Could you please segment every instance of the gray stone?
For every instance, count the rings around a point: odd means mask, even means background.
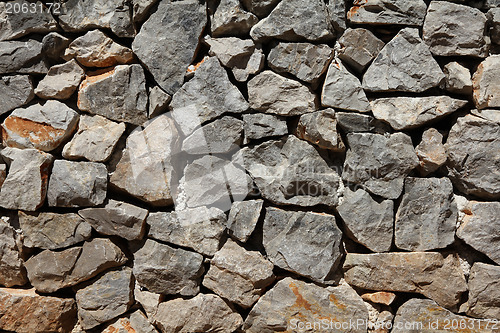
[[[297,41],[306,40],[316,42],[330,41],[334,39],[335,35],[329,17],[326,5],[322,0],[312,0],[308,1],[300,0],[282,0],[273,10],[268,16],[257,23],[250,32],[252,39],[257,40],[263,40],[273,38],[290,41]]]
[[[263,228],[263,244],[268,258],[272,263],[281,268],[323,283],[329,280],[329,273],[337,268],[343,255],[341,238],[342,233],[336,224],[335,216],[326,214],[308,212],[290,211],[269,207],[266,211]]]
[[[227,224],[228,233],[234,238],[242,242],[246,242],[254,231],[262,211],[264,201],[259,199],[258,200],[240,201],[234,202],[229,213]]]
[[[425,176],[428,174],[433,172],[446,163],[448,157],[447,156],[446,150],[443,144],[443,135],[433,128],[430,128],[423,132],[421,143],[414,149],[419,159],[419,164],[418,168],[421,174]]]
[[[336,208],[343,221],[347,235],[357,242],[365,246],[370,250],[374,252],[388,252],[392,246],[394,222],[393,214],[394,204],[392,200],[385,200],[379,203],[369,195],[370,194],[362,189],[357,189],[353,192],[347,187],[344,192],[342,203]]]
[[[340,48],[337,56],[345,63],[358,72],[362,72],[371,62],[375,58],[385,45],[384,42],[379,39],[369,30],[362,28],[358,28],[354,29],[348,28],[341,36],[338,41]]]
[[[500,55],[492,55],[482,62],[478,67],[472,78],[473,88],[473,98],[477,108],[479,109],[483,109],[491,107],[500,107],[500,90],[499,86],[500,68]]]
[[[498,45],[500,45],[500,8],[491,8],[486,15],[488,20],[489,30],[492,42]]]
[[[468,282],[469,292],[467,315],[477,318],[487,318],[496,320],[500,320],[500,290],[499,286],[500,280],[500,267],[492,265],[476,262],[472,267],[469,280]]]
[[[448,96],[431,96],[427,97],[394,97],[374,99],[371,103],[371,108],[375,117],[388,123],[396,130],[411,129],[441,118],[456,111],[464,106],[469,102],[466,100],[455,99]]]
[[[366,332],[366,323],[368,319],[368,311],[361,297],[349,286],[345,283],[337,287],[324,288],[317,285],[287,277],[280,281],[260,299],[250,312],[244,323],[243,329],[249,333],[264,333],[281,331],[298,332],[307,330],[313,332],[354,333]],[[364,323],[357,327],[344,324],[350,322],[354,323],[359,322]],[[322,329],[318,329],[318,325],[314,323],[327,322],[327,327],[321,325]],[[336,327],[338,323],[342,325]]]
[[[203,256],[197,253],[180,249],[176,249],[149,239],[147,239],[145,243],[138,251],[134,253],[134,265],[133,269],[134,275],[140,285],[155,293],[170,294],[179,294],[185,296],[193,296],[199,293],[199,285],[201,277],[204,272],[203,263]]]
[[[270,114],[256,113],[254,114],[245,114],[243,115],[245,142],[255,139],[260,139],[268,137],[286,135],[288,132],[287,124],[285,119],[281,117]]]
[[[63,56],[66,49],[71,42],[71,40],[60,34],[56,32],[51,32],[44,36],[42,40],[42,50],[43,54],[50,58],[54,60],[59,60]]]
[[[256,251],[247,251],[236,243],[229,239],[222,248],[214,256],[210,261],[210,267],[203,280],[203,285],[223,298],[244,308],[249,308],[257,301],[264,291],[266,287],[274,281],[275,277],[273,273],[273,264],[265,259],[263,255]]]
[[[397,199],[403,190],[404,179],[419,163],[410,137],[403,133],[397,133],[385,136],[384,135],[368,133],[349,133],[347,137],[349,148],[347,152],[342,176],[344,181],[351,184],[356,184],[373,194],[377,195],[390,199]]]
[[[149,98],[148,117],[150,119],[155,117],[166,111],[171,100],[171,96],[162,90],[157,86],[156,86],[149,90]]]
[[[424,22],[427,7],[425,2],[422,0],[366,0],[362,1],[356,0],[353,6],[347,14],[347,17],[350,22],[356,24],[371,24],[380,25],[393,24],[398,25],[421,26]]]
[[[117,235],[130,241],[133,240],[140,239],[144,236],[145,230],[145,222],[148,215],[148,210],[123,202],[112,200],[109,201],[104,208],[89,208],[81,210],[77,213],[81,216],[98,232],[105,235]]]
[[[483,6],[484,9],[488,9],[500,7],[500,1],[498,0],[485,0]]]
[[[335,0],[326,2],[328,12],[331,23],[334,29],[337,33],[337,36],[339,36],[345,31],[346,27],[346,2],[342,0]]]
[[[25,264],[27,270],[30,283],[35,287],[38,292],[51,293],[63,288],[73,286],[83,281],[88,280],[102,272],[110,268],[123,265],[127,260],[126,256],[120,249],[108,239],[96,238],[89,242],[85,242],[82,247],[74,247],[58,252],[45,250],[29,259]]]
[[[287,73],[291,74],[300,80],[311,84],[313,88],[318,86],[321,75],[326,72],[328,65],[333,58],[334,52],[328,45],[324,44],[316,45],[308,43],[290,43],[280,42],[270,50],[268,57],[268,63],[271,68],[277,72],[282,73]]]
[[[20,238],[16,233],[15,229],[6,222],[0,220],[0,285],[8,287],[25,285],[28,281],[25,268],[24,267],[24,262],[22,258],[22,243],[20,242]]]
[[[14,0],[16,1],[5,2],[0,3],[0,41],[16,39],[32,33],[46,33],[57,29],[57,23],[51,15],[47,8],[39,1],[33,3],[23,0]],[[19,6],[20,12],[16,12]]]
[[[78,108],[83,111],[100,115],[112,120],[128,122],[137,125],[142,125],[147,119],[147,95],[145,83],[145,75],[142,67],[138,64],[131,65],[119,65],[110,70],[106,70],[90,73],[80,85],[78,96]]]
[[[176,211],[170,213],[164,212],[159,212],[151,213],[147,219],[147,223],[149,227],[148,237],[176,245],[190,248],[203,255],[213,256],[219,248],[219,243],[225,229],[227,220],[224,212],[216,208],[200,207]]]
[[[240,315],[229,307],[220,297],[212,294],[199,294],[193,298],[187,299],[177,298],[160,304],[156,315],[154,318],[154,323],[163,333],[172,332],[233,332],[240,327],[243,321]]]
[[[194,0],[186,1],[161,1],[157,9],[142,26],[140,31],[134,39],[132,46],[133,51],[154,77],[159,86],[172,96],[182,85],[185,73],[188,67],[194,59],[199,39],[207,22],[207,15],[205,5]]]
[[[74,59],[63,64],[53,66],[49,70],[46,76],[38,84],[35,90],[35,93],[38,97],[46,99],[58,99],[62,100],[70,98],[77,89],[85,74],[84,70],[77,64]]]
[[[137,303],[142,306],[148,318],[152,319],[156,312],[161,301],[163,301],[164,295],[153,293],[148,291],[144,288],[139,285],[136,280],[134,291],[134,297]]]
[[[19,225],[23,232],[24,240],[24,246],[30,248],[39,248],[52,250],[67,247],[81,242],[90,238],[92,229],[90,224],[86,222],[78,215],[74,213],[53,213],[45,212],[27,213],[20,211],[18,212],[19,220]]]
[[[312,112],[316,109],[315,96],[309,88],[297,81],[286,78],[271,71],[267,70],[257,75],[248,82],[248,97],[251,108],[263,112],[285,116],[294,116]]]
[[[145,20],[151,12],[152,8],[160,1],[158,0],[132,0],[133,8],[133,20],[135,23],[139,23]]]
[[[133,288],[134,282],[131,269],[127,267],[121,269],[108,272],[103,275],[91,283],[78,289],[75,296],[77,302],[79,323],[83,329],[89,330],[126,312],[132,304],[134,300],[133,295]]]
[[[126,127],[124,123],[116,123],[101,116],[97,115],[88,115],[82,114],[80,118],[77,131],[71,140],[63,147],[62,156],[67,159],[79,159],[84,158],[93,162],[103,162],[108,160],[116,146]]]
[[[10,111],[26,104],[31,101],[34,97],[33,89],[33,85],[32,81],[30,77],[26,75],[17,75],[13,76],[0,76],[0,96],[2,103],[0,106],[0,115],[4,114]]]
[[[149,321],[147,317],[139,310],[137,310],[126,317],[119,318],[114,322],[108,325],[101,333],[134,333],[138,332],[143,333],[159,333]]]
[[[306,114],[301,116],[297,125],[296,134],[298,137],[318,146],[323,149],[327,149],[336,152],[341,152],[345,151],[345,146],[341,138],[340,133],[337,132],[337,121],[335,117],[335,111],[332,109],[328,109]]]
[[[463,293],[467,290],[467,285],[457,256],[452,254],[446,255],[435,252],[412,252],[410,253],[393,253],[359,254],[348,253],[344,265],[344,277],[349,284],[364,289],[415,293],[419,293],[433,300],[441,306],[455,311]]]
[[[500,123],[500,110],[488,109],[490,110],[481,110],[473,109],[472,111],[471,109],[471,114],[489,121]]]
[[[242,0],[242,2],[246,9],[253,13],[260,18],[262,18],[266,17],[279,2],[281,0]]]
[[[102,28],[109,29],[115,34],[120,37],[134,37],[135,32],[132,20],[132,10],[130,2],[125,0],[91,0],[83,3],[78,0],[70,0],[61,4],[60,13],[58,16],[59,23],[64,30],[70,32],[79,32],[96,28]]]
[[[48,67],[42,59],[42,43],[39,42],[33,39],[29,39],[24,41],[0,41],[0,74],[13,73],[38,74],[46,74],[48,70]]]
[[[9,171],[7,177],[2,185],[0,193],[0,206],[7,209],[16,209],[28,211],[34,211],[41,207],[44,203],[47,191],[47,182],[51,165],[53,160],[53,156],[47,153],[41,152],[35,149],[20,149],[7,147],[1,151],[1,155],[9,166]]]
[[[345,133],[362,132],[371,132],[378,133],[382,134],[386,132],[390,132],[389,125],[382,122],[369,115],[365,114],[361,114],[352,112],[336,112],[336,118],[339,126]]]
[[[244,36],[248,34],[250,30],[258,21],[258,19],[255,15],[244,10],[239,0],[221,0],[214,14],[211,18],[211,32],[214,37],[231,36]]]
[[[478,9],[465,5],[457,4],[446,1],[431,1],[427,11],[423,28],[423,40],[429,47],[434,56],[464,56],[487,57],[489,39],[486,38],[486,24],[487,20],[485,14]]]
[[[363,86],[365,90],[376,92],[391,91],[414,92],[422,92],[438,85],[445,78],[437,62],[433,58],[428,46],[424,43],[420,37],[417,29],[405,28],[398,33],[390,42],[386,44],[364,74],[363,79]]]
[[[77,207],[94,206],[102,204],[106,198],[107,188],[107,170],[104,164],[92,162],[76,162],[61,160],[55,160],[53,166],[47,193],[48,203],[50,207]]]
[[[470,115],[458,119],[456,123],[451,129],[446,142],[445,147],[448,154],[447,168],[449,172],[449,176],[453,183],[461,192],[483,198],[490,199],[496,199],[500,198],[500,174],[491,171],[500,167],[500,123],[477,117]]]
[[[75,59],[84,66],[89,67],[108,67],[120,64],[127,64],[133,61],[134,58],[132,50],[117,43],[100,31],[96,29],[88,32],[84,35],[75,39],[65,51],[63,58],[67,60]]]
[[[441,85],[441,88],[453,93],[468,95],[472,94],[472,83],[470,71],[465,67],[456,62],[450,62],[444,66],[443,71],[445,78]]]

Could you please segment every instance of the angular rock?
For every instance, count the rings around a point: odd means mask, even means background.
[[[249,141],[249,140],[267,138],[265,137],[279,136],[286,135],[288,131],[286,120],[281,117],[270,114],[257,113],[253,114],[243,114],[243,126],[245,138],[245,143]]]
[[[287,73],[291,74],[300,80],[309,83],[314,87],[318,86],[320,77],[327,69],[328,65],[333,58],[334,52],[328,45],[324,44],[316,45],[308,43],[290,43],[280,42],[270,50],[268,57],[268,63],[271,68],[277,72],[282,73]]]
[[[78,289],[76,293],[76,299],[78,310],[79,323],[83,329],[88,330],[114,318],[126,312],[132,304],[134,300],[133,295],[133,290],[134,282],[132,274],[132,269],[126,267],[121,269],[108,272],[103,275],[91,283]]]
[[[194,59],[199,39],[207,22],[207,15],[205,5],[195,0],[173,2],[167,1],[161,1],[157,9],[142,26],[140,31],[134,39],[132,46],[133,51],[154,77],[159,86],[172,96],[182,85],[185,73],[188,67]],[[179,22],[186,22],[180,25]]]
[[[388,305],[392,304],[396,297],[396,294],[389,292],[375,292],[373,293],[365,293],[360,296],[364,299],[363,300],[378,304]]]
[[[343,180],[349,184],[356,184],[373,194],[381,196],[388,199],[397,199],[403,190],[404,179],[418,164],[418,158],[414,150],[411,139],[408,135],[401,133],[397,133],[386,136],[378,134],[366,133],[348,133],[347,138],[349,148],[347,152],[342,176]]]
[[[471,109],[471,114],[489,121],[500,123],[500,110],[488,109],[490,110],[481,110],[473,109],[472,111]]]
[[[160,304],[156,315],[154,318],[154,324],[163,332],[233,332],[241,325],[243,321],[240,315],[232,310],[220,297],[212,294],[199,294],[193,298],[187,299],[177,298]]]
[[[42,51],[44,55],[51,59],[55,60],[59,60],[63,56],[66,49],[71,42],[71,40],[67,38],[56,32],[51,32],[43,37],[42,42]]]
[[[415,128],[434,120],[439,119],[458,110],[466,105],[469,101],[465,100],[455,99],[448,96],[430,96],[428,97],[394,97],[374,99],[371,103],[371,108],[375,117],[380,120],[388,122],[394,130],[399,130]]]
[[[367,192],[362,189],[356,189],[356,191],[352,191],[347,187],[344,192],[343,202],[337,208],[346,228],[346,232],[348,236],[357,242],[365,246],[373,252],[386,252],[390,250],[392,244],[393,234],[393,211],[394,203],[390,200],[385,200],[379,203],[374,199]]]
[[[171,96],[166,93],[157,86],[156,86],[149,90],[149,99],[148,118],[153,118],[157,116],[166,111],[171,100]]]
[[[473,98],[477,108],[479,109],[483,109],[491,107],[500,107],[500,89],[498,84],[500,75],[500,55],[492,55],[482,62],[478,67],[472,78],[473,88]]]
[[[111,120],[128,122],[135,125],[142,125],[147,119],[147,96],[144,71],[138,63],[131,65],[119,65],[110,70],[104,70],[95,72],[88,75],[80,85],[78,96],[78,109],[103,116]]]
[[[228,234],[242,242],[246,242],[248,240],[255,228],[259,219],[264,201],[259,199],[257,200],[242,201],[234,202],[229,213],[227,224]]]
[[[8,287],[25,285],[28,282],[24,266],[24,262],[22,258],[22,244],[19,240],[19,237],[16,233],[15,229],[6,222],[0,220],[0,285]]]
[[[163,299],[163,295],[154,293],[148,291],[144,288],[139,285],[136,280],[134,291],[134,297],[137,303],[141,305],[146,313],[148,318],[153,318],[158,308],[158,306]]]
[[[389,333],[393,322],[394,316],[390,307],[385,306],[367,301],[366,300],[365,304],[369,312],[367,325],[368,332],[385,333]]]
[[[277,266],[284,269],[320,282],[329,281],[329,273],[336,269],[343,255],[341,238],[342,233],[336,224],[336,218],[332,215],[308,212],[292,211],[287,211],[276,208],[268,207],[266,211],[263,228],[263,243],[268,259]]]
[[[125,123],[116,123],[101,116],[97,115],[88,115],[82,114],[80,118],[77,131],[71,140],[63,147],[62,156],[67,159],[79,159],[84,158],[93,162],[103,162],[108,160],[126,128]]]
[[[445,255],[435,252],[412,252],[410,253],[393,253],[359,254],[348,253],[343,267],[344,271],[344,277],[349,284],[364,289],[402,292],[419,293],[433,300],[441,306],[454,310],[458,304],[462,295],[467,289],[465,278],[458,259],[454,254]]]
[[[126,317],[120,318],[105,328],[101,333],[134,333],[138,332],[143,333],[159,333],[149,321],[147,317],[139,310],[137,310]]]
[[[33,3],[23,0],[10,1],[8,6],[6,2],[0,3],[0,41],[17,39],[31,33],[46,33],[57,29],[57,23],[51,15],[47,8],[39,1]],[[17,7],[19,7],[21,12],[16,12]]]
[[[398,25],[421,26],[424,22],[427,7],[425,2],[422,0],[385,0],[381,1],[375,0],[355,0],[353,7],[347,12],[347,17],[350,22],[356,24],[369,24],[380,25],[393,24]]]
[[[169,213],[165,212],[159,212],[151,213],[147,219],[147,223],[149,227],[148,237],[180,246],[191,248],[197,252],[212,257],[219,248],[219,243],[226,226],[227,219],[223,211],[214,207],[210,208],[204,207],[195,208],[182,210]]]
[[[319,111],[307,114],[301,116],[297,125],[296,134],[298,137],[318,146],[323,149],[327,149],[336,152],[341,152],[345,151],[345,146],[342,141],[340,134],[337,131],[337,122],[335,118],[335,111],[332,109],[327,109],[325,110]]]
[[[491,8],[486,15],[488,20],[489,30],[492,42],[498,45],[500,44],[500,8]]]
[[[244,323],[245,332],[254,333],[281,331],[297,332],[306,330],[320,332],[342,332],[357,333],[366,332],[365,325],[368,319],[368,311],[363,301],[353,289],[345,283],[337,287],[330,287],[324,288],[317,285],[286,277],[278,283],[260,299],[250,312]],[[335,328],[336,323],[349,323],[350,321],[363,323],[360,327],[344,325],[344,329]],[[328,328],[317,331],[318,326],[312,327],[314,323],[318,323],[326,321]]]
[[[480,10],[466,5],[457,4],[446,1],[431,1],[427,11],[423,28],[423,40],[429,47],[433,55],[438,56],[466,56],[485,57],[487,56],[489,40],[486,36],[486,26],[487,18]]]
[[[203,285],[223,298],[244,308],[249,308],[257,301],[264,291],[266,287],[274,281],[275,277],[273,273],[273,264],[265,259],[263,255],[256,251],[247,251],[236,243],[229,239],[222,248],[216,253],[210,262],[210,268],[205,276],[203,280]]]
[[[107,188],[107,170],[105,165],[101,163],[89,162],[76,162],[61,160],[56,160],[53,166],[48,188],[47,196],[49,206],[54,207],[77,207],[94,206],[102,204],[106,198]]]
[[[33,89],[33,85],[32,81],[30,77],[26,75],[17,75],[13,76],[4,76],[0,77],[0,96],[2,103],[0,106],[0,115],[10,111],[26,104],[31,101],[34,97]]]
[[[330,21],[326,5],[323,1],[319,0],[303,1],[305,0],[282,0],[273,10],[268,16],[257,23],[250,32],[252,39],[257,40],[263,40],[273,38],[289,41],[298,41],[305,40],[317,42],[331,41],[335,36],[332,25]]]
[[[65,140],[70,137],[76,128],[78,121],[78,113],[63,103],[53,100],[48,100],[43,105],[35,104],[25,108],[20,108],[15,110],[6,118],[2,124],[2,138],[5,146],[19,148],[34,148],[44,151],[51,151],[55,149]]]
[[[414,92],[422,92],[438,85],[445,78],[437,62],[433,58],[428,46],[420,39],[418,29],[406,28],[398,33],[390,42],[386,44],[364,74],[363,79],[363,88],[368,91],[378,92],[391,91]]]
[[[211,18],[211,32],[214,37],[231,36],[243,36],[247,35],[252,27],[258,22],[258,18],[253,14],[245,11],[241,5],[239,0],[221,0],[214,14]]]
[[[89,242],[85,242],[82,247],[74,247],[58,252],[45,250],[26,261],[25,266],[27,270],[30,283],[35,287],[38,292],[51,293],[63,288],[73,286],[83,281],[88,280],[102,272],[110,268],[123,265],[127,260],[125,255],[119,248],[108,239],[96,238]]]
[[[242,0],[243,5],[244,5],[247,10],[253,13],[260,18],[263,18],[267,16],[272,10],[280,0]]]
[[[139,284],[154,293],[171,294],[179,294],[183,296],[193,296],[199,293],[199,285],[201,277],[204,272],[203,263],[203,256],[197,253],[180,249],[176,249],[149,239],[147,239],[145,243],[138,251],[134,253],[134,265],[133,269],[134,275]]]
[[[453,93],[468,95],[472,93],[472,83],[470,71],[465,67],[456,62],[450,62],[444,66],[443,71],[445,78],[441,85],[441,88]]]
[[[84,70],[77,64],[74,59],[63,64],[54,66],[50,68],[46,76],[39,83],[35,90],[35,93],[38,97],[46,99],[58,99],[62,100],[67,99],[75,92],[79,85],[85,74]]]
[[[81,242],[90,238],[92,229],[90,225],[78,215],[74,213],[62,213],[64,214],[46,212],[28,213],[18,211],[19,221],[19,225],[23,232],[24,240],[24,246],[30,248],[39,248],[52,250],[67,247]]]
[[[421,143],[414,149],[419,159],[420,163],[418,168],[420,172],[424,176],[435,171],[444,164],[446,163],[448,157],[444,146],[442,142],[443,138],[442,134],[432,127],[423,132]]]
[[[472,267],[469,280],[468,282],[469,292],[467,315],[477,318],[488,318],[496,320],[500,320],[500,296],[499,292],[500,270],[499,266],[490,265],[478,262],[476,262]]]
[[[70,332],[76,321],[77,312],[74,299],[70,298],[61,298],[49,296],[41,296],[36,293],[34,288],[30,289],[18,289],[0,288],[0,329],[13,332],[26,333],[59,332],[63,333]]]
[[[315,97],[309,88],[297,81],[286,78],[271,71],[267,70],[257,75],[248,82],[248,91],[250,108],[267,113],[275,114],[283,116],[293,116],[300,115],[314,111],[316,107],[315,102]]]
[[[328,1],[326,3],[329,16],[332,25],[334,29],[337,33],[337,36],[339,36],[345,31],[346,27],[346,5],[345,1]]]
[[[362,132],[371,132],[378,133],[382,134],[391,131],[388,125],[380,121],[369,115],[350,112],[336,112],[336,118],[339,126],[345,133]]]
[[[144,129],[138,128],[131,133],[127,139],[126,147],[120,160],[110,178],[110,184],[115,187],[133,196],[154,206],[165,206],[173,203],[171,188],[171,181],[176,178],[172,165],[175,153],[179,152],[180,146],[179,139],[177,130],[173,121],[168,115],[163,114],[150,121]]]
[[[358,28],[354,29],[348,28],[337,41],[340,45],[338,56],[342,61],[358,72],[362,72],[371,62],[375,58],[385,45],[384,42],[379,39],[369,30],[362,28]]]
[[[64,59],[69,60],[75,58],[81,65],[88,67],[108,67],[132,62],[134,58],[132,50],[117,43],[100,31],[96,29],[88,32],[84,35],[75,39],[64,52]]]
[[[458,119],[455,125],[451,128],[445,147],[448,154],[447,168],[449,173],[450,178],[454,184],[461,192],[483,198],[490,199],[496,199],[500,198],[500,174],[490,171],[497,170],[500,166],[500,123],[477,117],[470,115]]]
[[[47,184],[50,168],[53,160],[53,156],[47,153],[41,152],[35,149],[20,149],[7,147],[1,151],[1,155],[9,166],[9,171],[7,177],[3,183],[0,192],[0,206],[7,209],[16,209],[28,211],[34,211],[41,207],[44,203],[47,191]]]
[[[33,39],[29,39],[24,41],[0,41],[0,74],[13,73],[38,74],[46,74],[48,70],[48,67],[42,59],[42,43],[39,42]]]

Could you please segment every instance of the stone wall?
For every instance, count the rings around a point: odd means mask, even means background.
[[[56,4],[19,0],[0,3],[0,107],[2,142],[0,165],[0,332],[140,332],[244,332],[255,333],[278,332],[500,332],[500,54],[500,1],[356,0],[208,0],[69,0]]]

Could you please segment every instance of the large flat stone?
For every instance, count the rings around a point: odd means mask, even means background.
[[[375,0],[355,0],[353,6],[347,13],[347,17],[350,22],[356,24],[367,24],[382,25],[393,24],[398,25],[421,26],[424,22],[427,7],[425,2],[422,0],[385,0],[381,1]]]
[[[42,58],[42,43],[33,39],[28,39],[24,41],[0,41],[0,74],[13,73],[36,74],[47,74],[48,68]]]

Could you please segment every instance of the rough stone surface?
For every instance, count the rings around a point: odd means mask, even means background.
[[[487,318],[496,320],[500,320],[500,313],[499,294],[500,290],[499,286],[500,280],[500,267],[483,263],[477,262],[472,267],[468,283],[469,291],[469,296],[467,304],[467,315],[478,318]]]
[[[384,42],[379,39],[369,30],[362,28],[358,28],[354,29],[348,28],[337,41],[340,45],[338,56],[341,60],[358,72],[362,72],[366,68],[382,49],[385,45]]]
[[[43,74],[47,73],[48,69],[47,65],[42,61],[42,43],[33,39],[28,39],[24,41],[0,41],[0,74],[13,73],[38,74]]]
[[[27,1],[22,0],[10,1],[10,5],[8,5],[4,2],[0,3],[0,41],[18,39],[26,35],[33,33],[46,33],[57,29],[57,23],[40,0],[33,4]],[[15,7],[19,6],[21,13],[16,13]],[[23,13],[23,7],[27,7],[27,11]],[[36,10],[33,10],[34,6]]]
[[[149,90],[149,99],[148,116],[150,119],[155,117],[166,111],[171,100],[171,96],[162,90],[157,86],[156,86]]]
[[[244,124],[243,125],[245,138],[245,142],[248,142],[248,140],[259,139],[275,136],[279,136],[286,135],[288,131],[286,120],[282,117],[270,114],[256,113],[254,114],[243,114],[243,120]]]
[[[373,24],[378,25],[393,24],[400,25],[421,26],[424,22],[427,6],[423,0],[384,0],[380,1],[376,0],[355,0],[353,6],[347,14],[347,18],[351,23],[362,24]]]
[[[263,18],[267,16],[272,10],[280,0],[242,0],[242,4],[244,5],[246,9],[253,13],[260,18]]]
[[[385,305],[389,305],[393,303],[396,298],[396,294],[389,292],[376,292],[372,293],[365,293],[360,296],[364,299],[362,300],[368,301],[372,303],[382,304]]]
[[[390,132],[389,125],[382,122],[369,115],[350,112],[336,112],[336,118],[339,126],[345,133],[366,132],[370,132],[382,134],[386,132]]]
[[[17,75],[13,76],[4,76],[0,77],[0,96],[2,103],[0,106],[0,115],[10,111],[26,104],[31,101],[34,97],[33,89],[33,85],[32,81],[30,77],[26,75]]]
[[[478,67],[472,78],[473,88],[473,98],[477,108],[482,109],[493,107],[500,107],[500,89],[498,83],[500,75],[500,55],[492,55],[482,62]]]
[[[450,62],[444,66],[443,71],[445,75],[445,80],[442,82],[441,87],[449,92],[454,93],[468,95],[472,94],[472,84],[471,75],[469,69],[461,65],[457,62]]]
[[[443,144],[443,137],[440,132],[433,128],[430,128],[423,132],[421,143],[416,147],[415,151],[419,159],[420,163],[418,168],[420,172],[424,176],[435,171],[444,164],[446,163],[447,159],[447,155],[446,150]]]
[[[149,321],[147,317],[139,310],[135,311],[126,317],[119,318],[114,322],[106,327],[101,333],[134,333],[138,332],[143,333],[159,333]]]
[[[41,80],[35,90],[35,94],[39,97],[46,99],[57,99],[61,100],[68,99],[75,92],[79,85],[85,74],[84,70],[73,60],[72,60],[60,65],[56,65],[50,68],[47,74],[42,81]]]
[[[244,36],[248,34],[250,30],[258,21],[258,19],[255,15],[244,10],[239,0],[221,0],[214,14],[211,18],[211,32],[214,37],[231,36]]]
[[[66,49],[71,42],[70,39],[56,32],[51,32],[43,37],[42,42],[42,51],[44,55],[51,59],[55,60],[59,60],[63,56]]]
[[[22,258],[22,243],[19,242],[19,237],[16,233],[15,229],[7,223],[3,221],[0,221],[0,285],[8,287],[17,286],[21,286],[28,282],[24,266],[24,262]]]
[[[156,312],[161,301],[163,300],[164,296],[160,294],[153,293],[148,291],[143,287],[140,286],[136,280],[134,291],[134,297],[136,301],[141,305],[146,313],[148,318],[152,318]]]
[[[490,27],[489,33],[490,31],[491,39],[492,43],[499,45],[500,43],[500,8],[493,8],[488,11],[487,15],[488,23]]]
[[[325,110],[319,111],[307,114],[301,116],[298,123],[296,134],[299,138],[306,140],[313,144],[317,145],[318,147],[336,152],[341,152],[345,151],[345,146],[339,132],[337,132],[337,121],[335,115],[335,111],[332,109],[327,109]]]
[[[233,203],[230,210],[227,223],[227,227],[229,235],[242,242],[246,242],[254,231],[262,211],[263,204],[263,200],[257,199],[259,200],[239,201]]]

